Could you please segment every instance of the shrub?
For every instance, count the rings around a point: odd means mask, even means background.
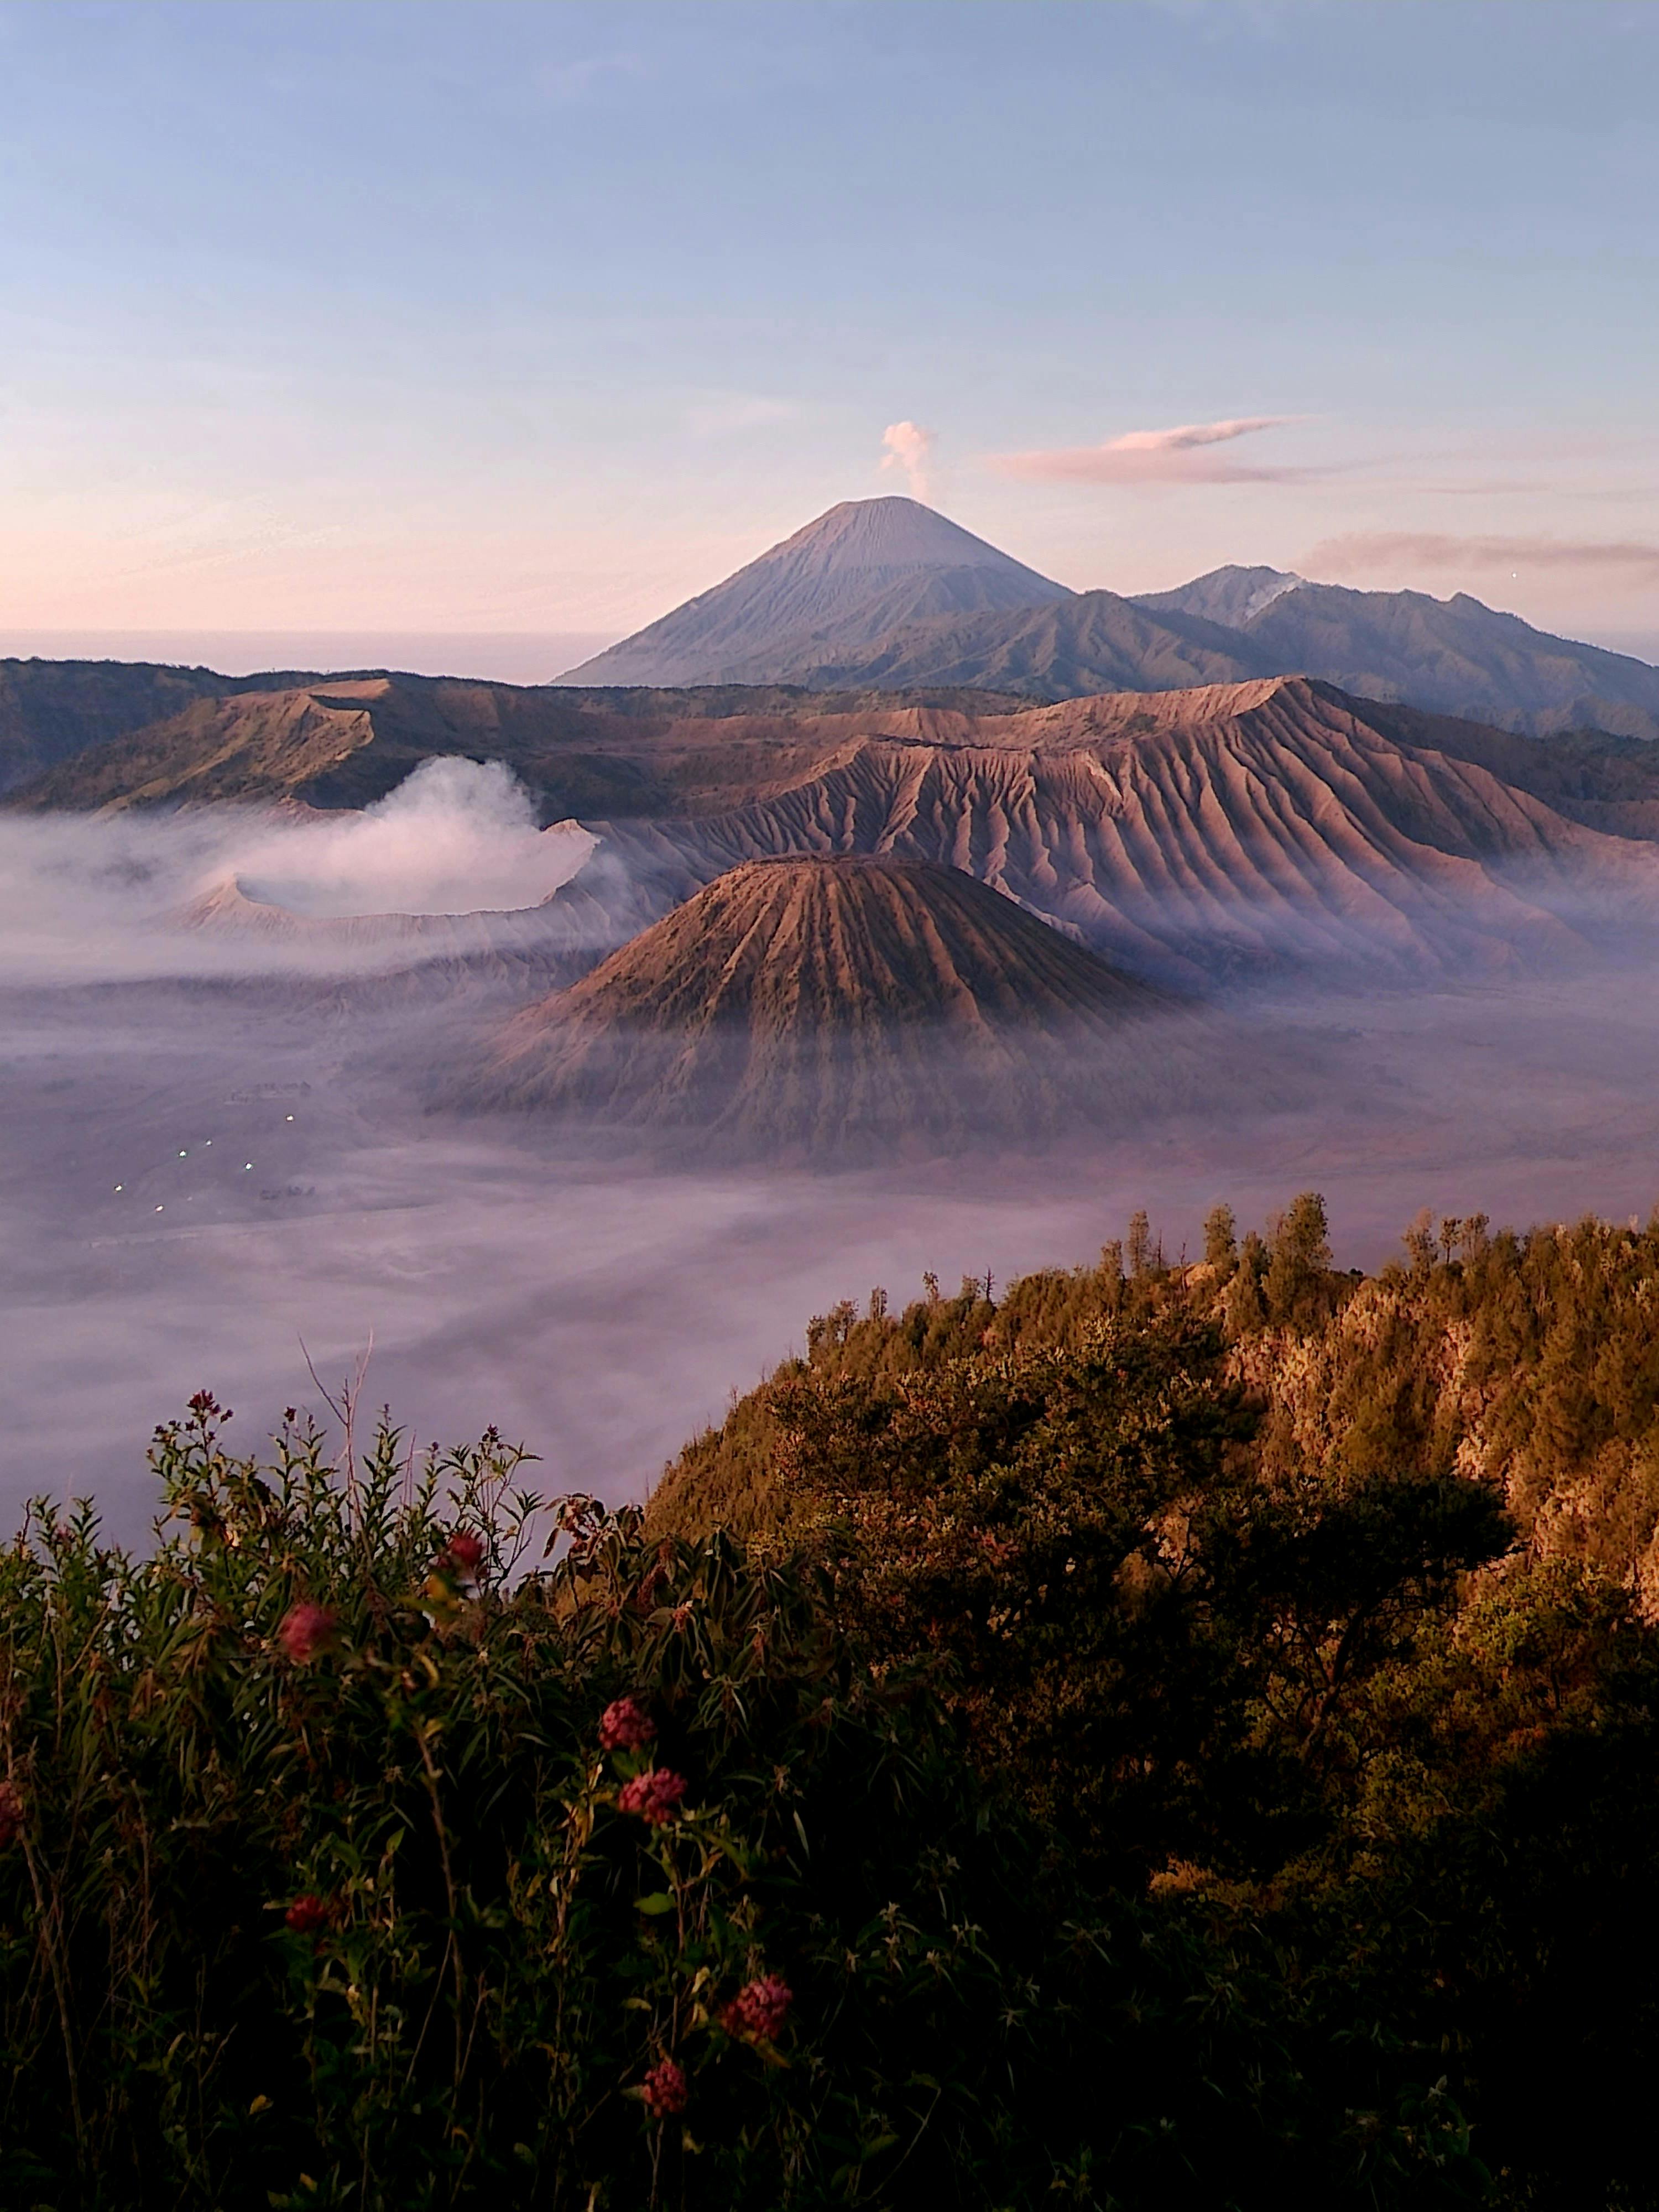
[[[854,1658],[809,1568],[750,1560],[728,1539],[647,1541],[636,1516],[521,1488],[522,1457],[495,1437],[416,1468],[389,1427],[362,1462],[331,1466],[316,1433],[288,1428],[269,1467],[227,1450],[221,1410],[204,1396],[155,1446],[166,1512],[147,1557],[106,1547],[89,1510],[61,1522],[42,1504],[0,1562],[0,2196],[15,2205],[255,2207],[748,2207],[1114,2204],[1288,2201],[1398,2171],[1419,2203],[1472,2169],[1457,2114],[1419,2084],[1416,2060],[1364,2059],[1380,2117],[1361,2143],[1343,2111],[1308,2091],[1302,2019],[1280,1965],[1194,1912],[1080,1887],[1058,1845],[982,1795],[954,1724],[902,1668],[873,1674]]]

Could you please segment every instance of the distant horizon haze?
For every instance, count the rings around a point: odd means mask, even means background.
[[[228,676],[252,676],[278,671],[326,672],[374,668],[411,674],[531,686],[550,684],[623,639],[622,629],[558,631],[422,629],[125,629],[116,628],[15,629],[0,623],[0,659],[109,660],[209,668]],[[1577,640],[1659,665],[1659,628],[1635,630],[1585,623],[1565,632]],[[1500,611],[1519,612],[1498,593],[1474,593]],[[709,577],[697,588],[708,589],[718,580]]]
[[[0,658],[76,660],[104,659],[209,668],[231,677],[279,671],[314,672],[384,668],[399,672],[531,685],[550,683],[566,669],[617,641],[612,632],[217,629],[124,630],[96,629],[14,630],[0,625]]]
[[[0,658],[112,661],[208,668],[224,675],[249,677],[282,671],[320,674],[366,669],[531,687],[557,682],[568,671],[622,641],[621,631],[546,632],[161,630],[137,631],[85,629],[13,631],[0,629]],[[1659,665],[1659,629],[1633,632],[1585,624],[1565,633],[1583,642]]]

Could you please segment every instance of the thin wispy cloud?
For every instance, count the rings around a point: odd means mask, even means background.
[[[705,438],[738,435],[776,427],[798,420],[801,410],[796,404],[758,394],[731,392],[714,395],[689,407],[685,422],[695,435]]]
[[[1290,481],[1320,473],[1310,468],[1250,465],[1210,450],[1300,419],[1289,415],[1231,418],[1127,433],[1097,446],[1027,451],[990,457],[990,465],[1004,474],[1029,479],[1112,484],[1267,482]]]
[[[1462,536],[1428,532],[1398,532],[1346,534],[1319,542],[1299,563],[1307,573],[1340,577],[1378,573],[1509,571],[1581,572],[1635,583],[1659,583],[1659,546],[1636,541],[1579,541],[1522,536]]]
[[[911,496],[926,502],[929,496],[927,465],[936,434],[907,419],[888,426],[883,434],[884,456],[881,465],[884,471],[898,469],[906,475]]]

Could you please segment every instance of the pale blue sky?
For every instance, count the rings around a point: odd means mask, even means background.
[[[1645,0],[1335,0],[1152,5],[1131,0],[248,0],[207,4],[0,3],[0,631],[263,629],[620,632],[708,583],[836,500],[905,487],[879,465],[884,428],[903,419],[933,431],[928,492],[957,519],[1071,585],[1154,589],[1230,558],[1479,596],[1586,635],[1658,629],[1659,438],[1654,409],[1659,309],[1659,7]],[[1295,419],[1152,462],[1063,459],[1130,434],[1257,416]]]

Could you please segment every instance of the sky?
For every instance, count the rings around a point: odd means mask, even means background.
[[[410,642],[495,673],[626,632],[714,582],[836,501],[907,489],[1069,586],[1154,591],[1225,562],[1266,562],[1338,582],[1474,594],[1572,635],[1659,647],[1659,6],[1598,0],[238,0],[238,5],[0,2],[0,653],[213,639],[276,636]]]

